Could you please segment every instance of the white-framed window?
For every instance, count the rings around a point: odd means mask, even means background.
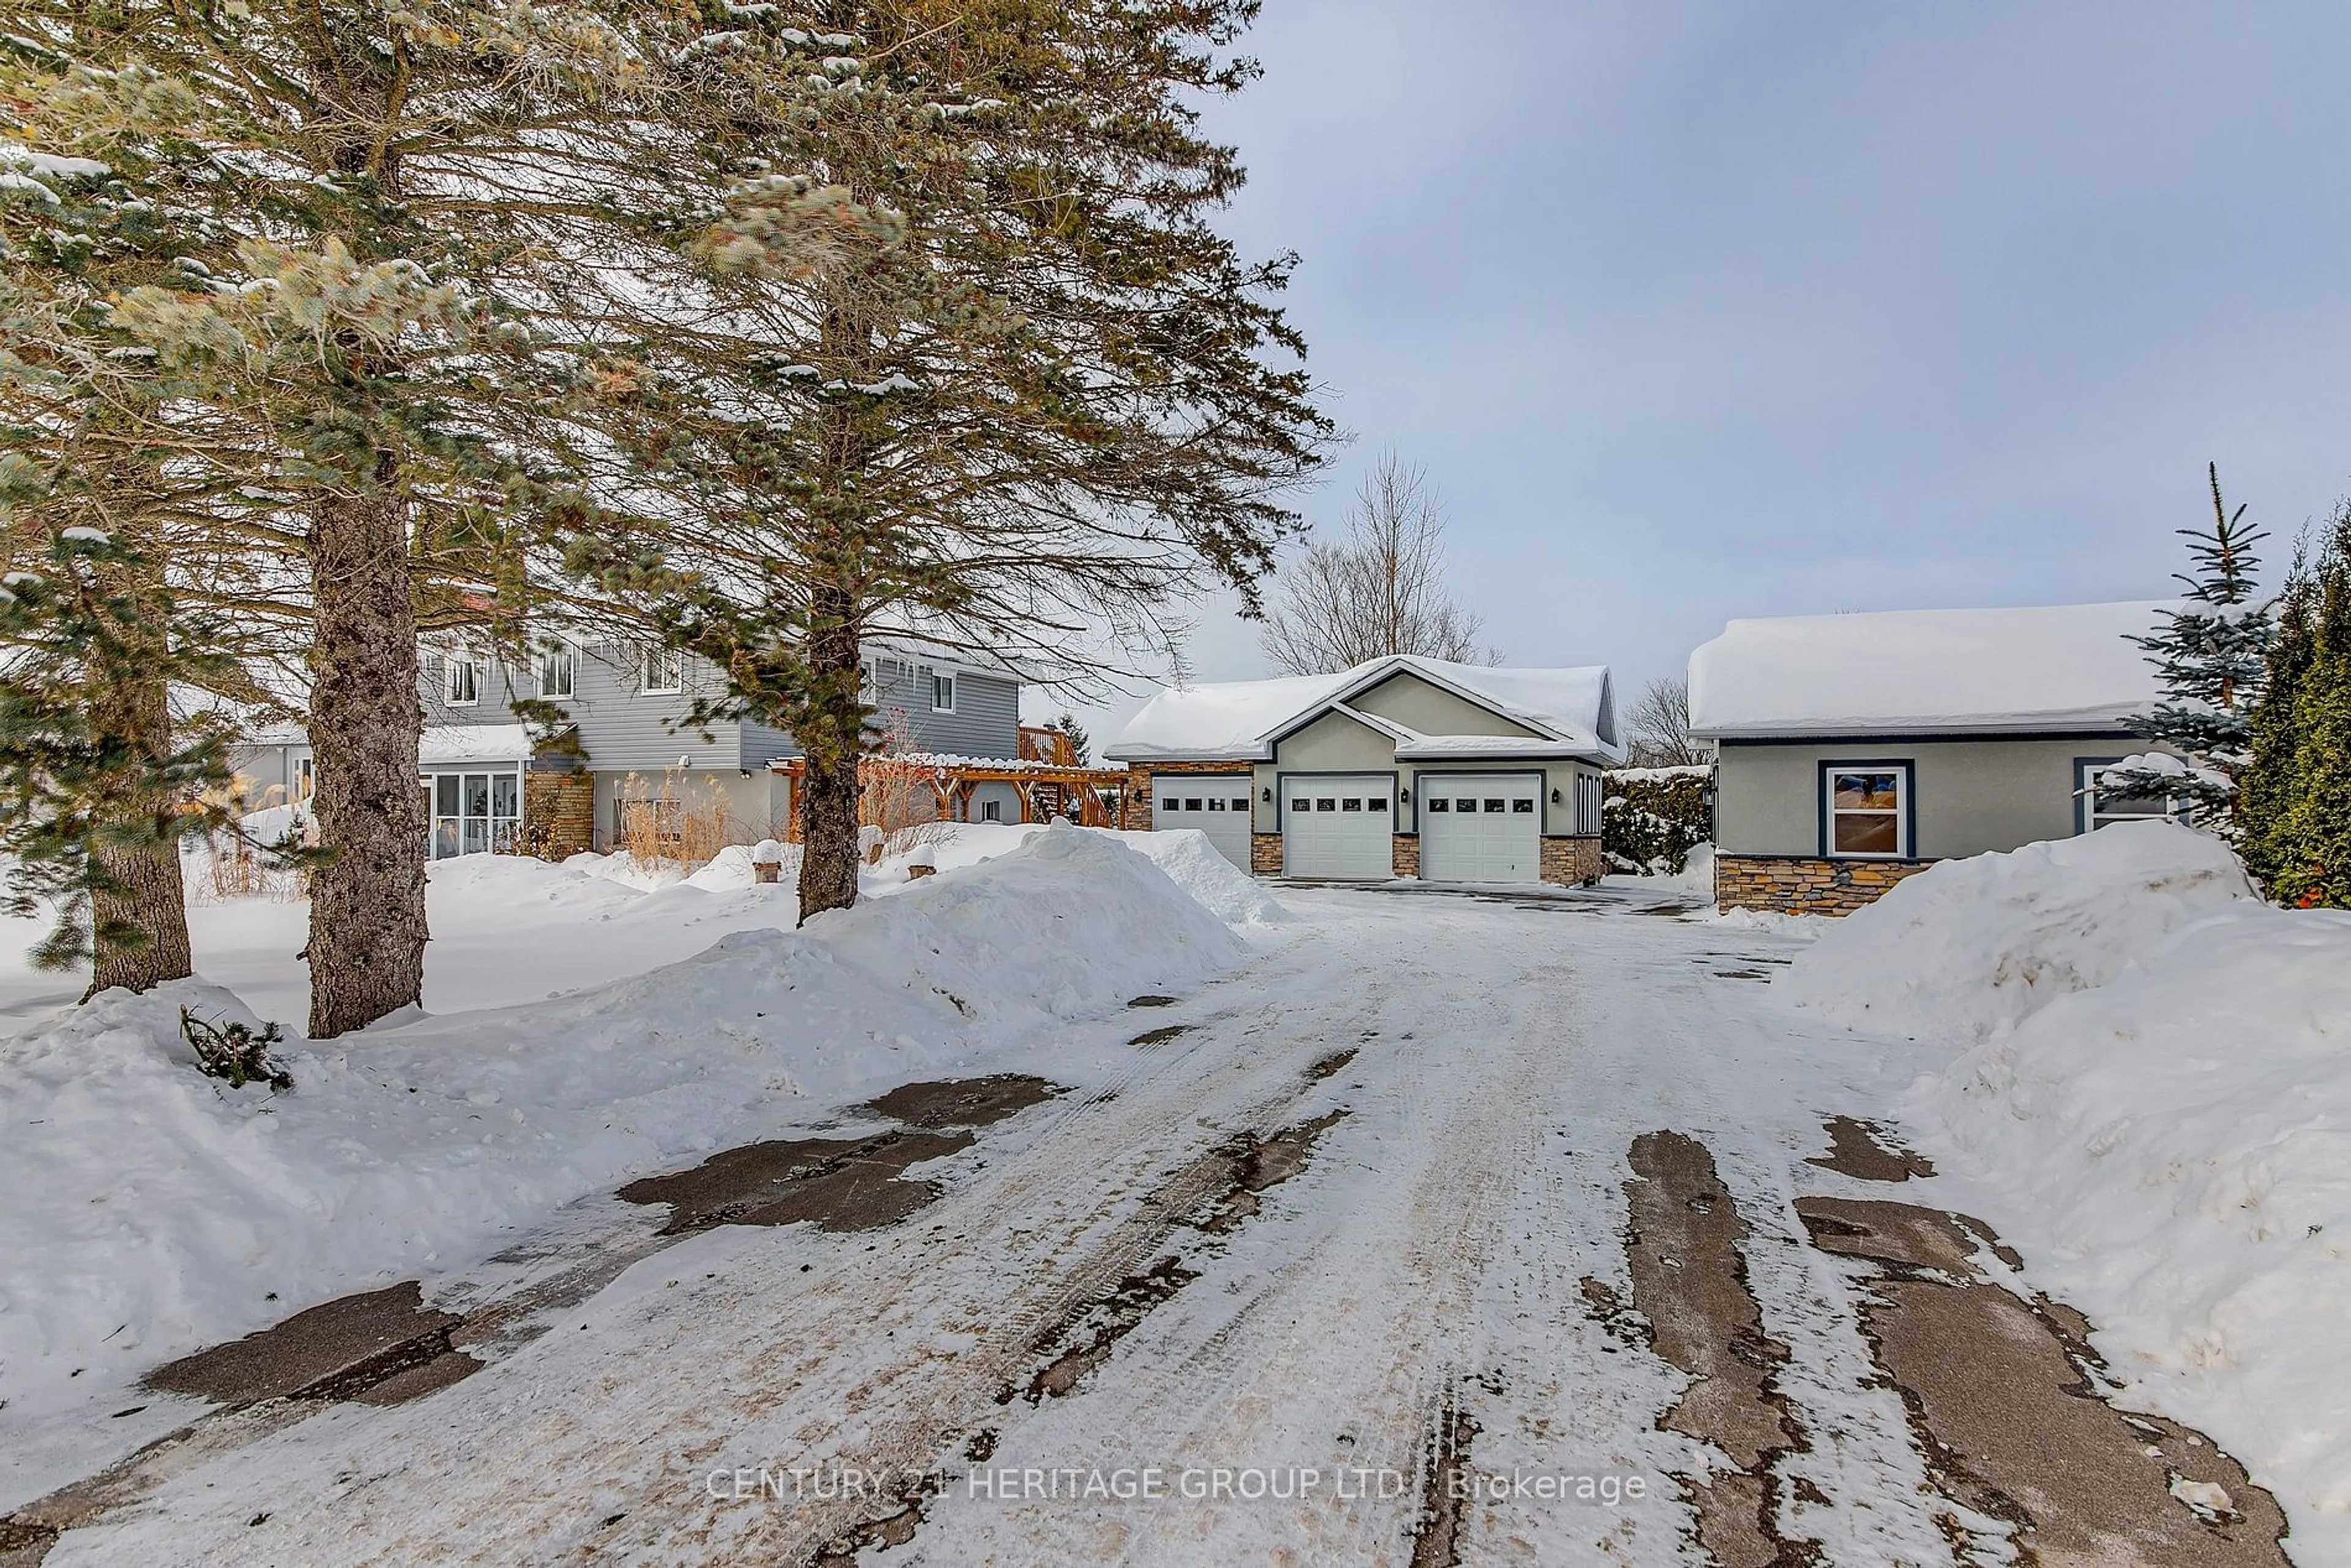
[[[982,801],[982,821],[988,822],[998,822],[1002,820],[1000,800],[991,799]]]
[[[932,707],[934,712],[953,713],[956,709],[956,678],[953,674],[934,671],[931,676]]]
[[[430,821],[430,856],[434,859],[512,849],[522,821],[520,770],[509,767],[501,770],[430,772],[421,775],[420,783]]]
[[[444,661],[444,700],[448,706],[468,706],[478,705],[480,691],[480,668],[475,660],[467,654],[451,653]]]
[[[315,758],[311,755],[302,755],[294,758],[291,766],[290,792],[291,802],[298,804],[308,800],[316,792]]]
[[[1574,775],[1572,792],[1573,831],[1576,835],[1590,836],[1602,833],[1605,782],[1599,777],[1586,772]]]
[[[645,695],[678,694],[683,691],[684,654],[679,649],[647,644],[642,651],[639,691]]]
[[[2077,758],[2075,783],[2077,832],[2085,833],[2120,821],[2137,821],[2172,818],[2179,815],[2180,802],[2169,796],[2122,800],[2105,798],[2098,788],[2105,771],[2120,761],[2119,758]]]
[[[1903,859],[1911,858],[1912,768],[1908,761],[1824,762],[1821,767],[1823,853],[1829,858]]]
[[[541,646],[538,655],[538,695],[543,698],[572,698],[576,693],[577,651],[568,643],[558,643]]]

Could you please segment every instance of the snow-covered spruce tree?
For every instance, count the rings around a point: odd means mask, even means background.
[[[2351,502],[2338,508],[2319,538],[2316,559],[2298,559],[2279,605],[2278,634],[2271,652],[2266,698],[2254,716],[2252,761],[2242,776],[2241,818],[2247,862],[2273,900],[2293,904],[2351,908]]]
[[[2141,738],[2172,747],[2185,763],[2157,753],[2106,770],[2099,789],[2116,799],[2170,799],[2190,822],[2234,839],[2238,775],[2251,759],[2252,717],[2261,702],[2267,674],[2266,661],[2275,629],[2273,600],[2261,596],[2256,579],[2259,562],[2254,548],[2268,536],[2242,522],[2246,507],[2227,508],[2214,464],[2208,470],[2215,520],[2209,529],[2177,529],[2188,540],[2194,570],[2176,578],[2188,590],[2183,609],[2162,612],[2166,626],[2152,635],[2135,638],[2157,669],[2165,696],[2150,713],[2123,721]]]
[[[603,593],[642,605],[662,637],[711,658],[728,687],[705,711],[746,714],[791,730],[804,751],[802,918],[856,899],[858,766],[872,718],[860,679],[862,643],[879,631],[962,660],[1062,649],[1098,628],[1147,635],[1175,590],[1220,578],[1248,597],[1292,518],[1281,496],[1317,467],[1332,433],[1295,359],[1303,346],[1274,303],[1290,261],[1245,262],[1208,221],[1243,179],[1235,153],[1199,134],[1194,102],[1243,87],[1255,68],[1225,52],[1257,9],[1252,0],[892,0],[739,8],[729,59],[766,74],[736,99],[713,87],[701,165],[732,182],[726,210],[701,227],[657,292],[675,308],[669,326],[646,331],[639,372],[610,379],[609,428],[635,460],[630,494],[578,530],[571,564]]]
[[[86,158],[111,168],[127,191],[120,223],[154,214],[180,244],[177,275],[107,296],[115,323],[177,382],[183,406],[202,409],[246,442],[235,490],[187,515],[216,526],[166,565],[207,593],[298,618],[325,859],[312,875],[310,1035],[335,1036],[420,999],[424,944],[424,831],[416,808],[418,627],[489,619],[536,516],[569,507],[565,411],[591,371],[616,243],[653,210],[674,221],[674,203],[634,201],[660,180],[656,70],[706,29],[696,16],[654,0],[428,0],[312,6],[193,5],[134,0],[96,11],[73,0],[22,0],[4,50],[5,85],[36,154]]]

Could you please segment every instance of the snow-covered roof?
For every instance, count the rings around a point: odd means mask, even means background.
[[[1913,611],[1731,621],[1722,634],[1695,650],[1688,665],[1692,733],[1707,738],[1888,733],[2111,731],[2158,700],[2158,683],[2144,651],[2126,639],[2156,630],[2171,601],[2133,601],[2031,608]]]
[[[524,725],[428,726],[423,730],[419,749],[419,766],[444,766],[480,762],[517,762],[528,760],[534,748],[525,726]]]
[[[1206,685],[1164,691],[1144,706],[1105,749],[1105,757],[1118,760],[1266,760],[1280,737],[1327,711],[1339,711],[1394,738],[1400,759],[1510,755],[1615,757],[1614,721],[1607,667],[1510,669],[1455,664],[1411,655],[1391,655],[1332,674]],[[1347,703],[1398,674],[1410,674],[1536,732],[1523,737],[1423,735],[1390,718],[1363,713]]]

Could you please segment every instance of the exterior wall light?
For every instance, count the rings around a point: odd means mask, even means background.
[[[1562,793],[1558,788],[1552,788],[1550,792],[1549,799],[1552,804],[1562,804]]]
[[[1270,787],[1261,789],[1260,796],[1261,802],[1270,803],[1273,800],[1273,792]]]
[[[1407,788],[1399,789],[1398,799],[1400,804],[1410,804],[1412,799],[1411,790]]]

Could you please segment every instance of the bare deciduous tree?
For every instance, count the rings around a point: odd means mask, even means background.
[[[1268,609],[1260,640],[1266,656],[1285,674],[1308,674],[1332,672],[1390,654],[1406,653],[1460,663],[1499,663],[1499,655],[1476,647],[1482,622],[1451,598],[1443,581],[1443,520],[1424,474],[1388,452],[1358,489],[1346,538],[1335,543],[1310,542],[1277,576],[1277,595]]]
[[[1628,762],[1636,767],[1667,767],[1700,765],[1709,760],[1704,747],[1690,736],[1688,685],[1685,678],[1661,677],[1650,682],[1635,701],[1628,716]]]

